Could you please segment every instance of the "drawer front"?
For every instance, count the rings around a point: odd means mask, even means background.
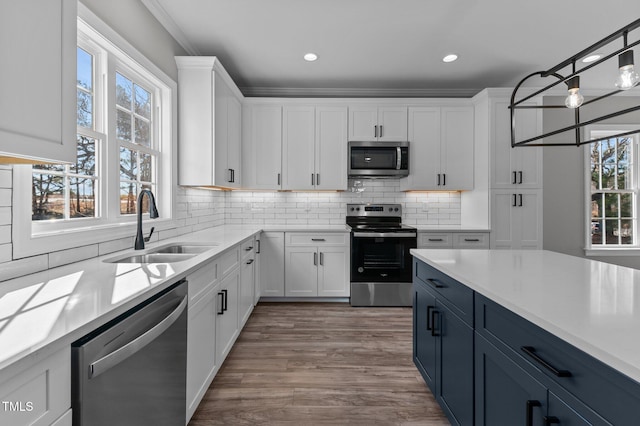
[[[208,289],[218,281],[218,263],[214,260],[198,269],[187,277],[190,304],[194,302],[205,294]]]
[[[256,243],[255,239],[250,239],[242,244],[240,249],[242,258],[244,259],[250,256],[252,256],[255,252],[256,247]]]
[[[222,256],[218,262],[220,274],[220,278],[224,277],[230,272],[237,267],[240,261],[240,248],[237,246],[222,255]]]
[[[451,306],[453,311],[465,321],[468,325],[473,326],[474,294],[473,290],[423,262],[418,260],[414,260],[414,274],[423,284],[433,292],[445,299]]]
[[[69,347],[55,353],[0,384],[0,396],[3,406],[0,410],[0,425],[50,425],[71,408],[71,356]]]
[[[614,424],[628,424],[630,413],[637,419],[640,415],[640,385],[608,366],[512,312],[480,295],[476,295],[476,331],[491,341],[507,346],[512,357],[540,372],[547,377],[545,381],[551,390],[558,389],[567,391],[583,402],[606,420]]]
[[[489,249],[489,233],[453,233],[453,248],[468,249]]]
[[[420,232],[418,235],[418,248],[452,248],[453,244],[452,239],[452,233],[428,233]]]
[[[285,232],[286,246],[307,246],[314,245],[312,246],[333,245],[346,245],[350,234],[348,233],[309,233]]]

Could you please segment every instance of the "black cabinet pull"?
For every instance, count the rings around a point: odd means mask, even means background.
[[[257,247],[256,253],[258,254],[262,251],[260,250],[261,248],[261,242],[260,240],[256,240],[257,246]]]
[[[518,172],[514,171],[512,173],[513,180],[512,178],[512,184],[516,184],[517,182],[517,173]]]
[[[376,137],[378,137],[377,129],[377,125],[374,125],[374,137],[378,138]]]
[[[220,310],[216,313],[219,315],[225,314],[224,313],[224,294],[221,292],[220,292],[216,295],[221,296],[222,296],[222,298],[220,302]]]
[[[557,417],[553,416],[545,416],[543,417],[544,425],[547,426],[548,426],[552,424],[559,424],[561,423],[559,419]]]
[[[250,259],[245,263],[248,265],[252,264],[254,261],[254,259]]]
[[[444,286],[438,283],[436,279],[425,279],[426,283],[427,282],[436,288],[444,288]]]
[[[431,312],[435,307],[436,306],[428,305],[427,308],[427,319],[426,330],[429,331],[432,329],[430,323],[431,323],[430,318]]]
[[[279,172],[277,175],[277,185],[280,186],[281,184],[281,175]]]
[[[315,175],[313,172],[311,175],[311,186],[315,186]]]
[[[523,194],[518,194],[519,196],[519,202],[518,206],[521,207],[523,206]]]
[[[437,186],[440,186],[441,185],[440,180],[440,178],[441,174],[437,174]]]
[[[317,260],[317,252],[315,252],[314,255],[314,266],[317,266],[318,265]]]
[[[443,186],[446,186],[446,174],[443,174]]]
[[[379,136],[382,137],[383,135],[383,125],[378,126],[380,127]]]
[[[223,294],[223,308],[222,306],[223,312],[226,311],[227,311],[228,305],[228,290],[226,289],[221,290],[221,291]]]
[[[438,336],[438,334],[436,334],[436,320],[435,322],[436,315],[440,316],[440,312],[435,309],[434,308],[431,312],[431,336]]]
[[[253,246],[250,246],[246,248],[245,247],[245,251],[251,251],[253,248]]]
[[[316,185],[319,186],[320,184],[320,177],[318,172],[316,175]]]
[[[324,256],[323,252],[320,252],[319,257],[319,263],[322,267],[324,264]]]
[[[327,240],[324,238],[312,238],[311,240],[315,242],[324,242]]]
[[[536,407],[541,407],[541,403],[539,401],[535,400],[527,400],[526,405],[526,426],[533,426],[533,408]]]
[[[519,175],[518,184],[522,184],[523,182],[523,173],[522,171],[518,171],[518,177]]]
[[[567,370],[560,370],[556,368],[549,363],[538,355],[534,347],[530,346],[522,346],[521,349],[524,353],[548,370],[557,377],[571,377],[571,372]]]
[[[433,242],[440,242],[445,241],[441,238],[429,238],[428,241]]]
[[[465,238],[464,241],[467,242],[479,242],[480,240],[476,238]]]
[[[517,194],[512,194],[513,196],[513,200],[512,207],[516,207],[517,205]]]

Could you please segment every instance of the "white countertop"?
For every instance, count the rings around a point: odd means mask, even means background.
[[[351,228],[345,224],[337,225],[280,225],[267,224],[261,225],[262,231],[285,232],[350,232]]]
[[[474,290],[569,343],[640,383],[640,271],[629,268],[548,251],[520,250],[468,250],[414,249],[410,252],[416,257]]]
[[[459,226],[447,225],[416,225],[417,230],[420,232],[458,232],[483,233],[487,233],[491,231],[489,229],[471,228],[467,228]]]

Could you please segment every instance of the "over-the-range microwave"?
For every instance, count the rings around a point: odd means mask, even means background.
[[[358,178],[401,177],[409,175],[409,142],[352,141],[348,143],[349,156],[348,173],[349,177]]]

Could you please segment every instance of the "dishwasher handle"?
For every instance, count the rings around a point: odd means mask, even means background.
[[[105,372],[123,361],[148,345],[169,328],[181,315],[187,306],[188,300],[188,296],[184,296],[180,303],[171,313],[149,330],[132,341],[90,364],[89,375],[89,379],[94,378]]]

